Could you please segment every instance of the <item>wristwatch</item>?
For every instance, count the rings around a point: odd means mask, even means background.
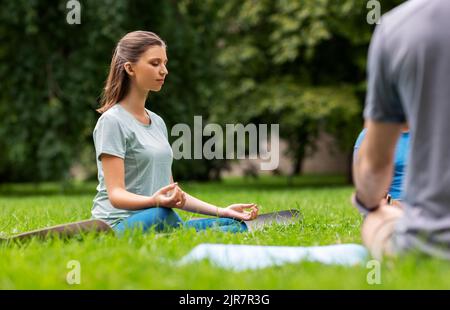
[[[352,202],[353,204],[359,211],[363,216],[367,216],[370,213],[375,211],[379,208],[379,204],[376,205],[371,208],[366,207],[358,198],[357,193],[354,193],[352,196]]]

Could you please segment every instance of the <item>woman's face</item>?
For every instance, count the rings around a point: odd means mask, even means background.
[[[156,92],[161,90],[164,80],[168,74],[167,65],[168,60],[167,59],[166,51],[165,47],[157,46],[153,46],[148,48],[146,52],[142,54],[138,61],[131,65],[133,73],[132,78],[136,84],[137,87],[146,91],[154,91]]]

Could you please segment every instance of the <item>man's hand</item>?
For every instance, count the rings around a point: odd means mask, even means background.
[[[404,213],[403,209],[392,205],[388,205],[386,200],[384,198],[380,203],[380,207],[375,211],[368,214],[363,223],[362,228],[362,237],[364,245],[369,249],[375,259],[381,259],[383,255],[391,255],[392,250],[389,245],[389,241],[395,229],[395,226],[398,220],[402,217]]]

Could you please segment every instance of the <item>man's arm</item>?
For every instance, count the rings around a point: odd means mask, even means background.
[[[356,158],[353,167],[353,176],[358,200],[368,208],[372,208],[378,206],[380,202],[384,197],[392,179],[394,157],[396,144],[404,124],[400,123],[393,123],[377,122],[369,120],[366,123],[367,133]]]

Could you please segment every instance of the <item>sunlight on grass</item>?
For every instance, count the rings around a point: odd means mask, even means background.
[[[182,187],[189,193],[212,203],[222,206],[236,202],[255,202],[260,204],[262,213],[298,207],[303,213],[303,222],[289,226],[273,226],[258,232],[233,234],[210,231],[196,233],[192,230],[181,229],[165,234],[131,232],[121,239],[111,235],[101,235],[89,234],[83,237],[69,240],[33,240],[21,245],[0,242],[0,289],[327,289],[448,288],[450,283],[450,268],[447,262],[409,257],[386,262],[382,266],[382,283],[378,285],[368,285],[366,279],[369,270],[363,266],[348,267],[326,266],[315,263],[288,264],[283,266],[243,272],[233,272],[218,268],[206,261],[179,267],[175,263],[197,245],[203,243],[303,246],[345,243],[361,243],[359,230],[361,222],[359,215],[351,206],[348,200],[353,188],[345,184],[344,177],[334,176],[322,177],[308,176],[295,179],[289,186],[285,178],[262,178],[258,180],[229,179],[221,183],[181,183]],[[5,236],[36,228],[89,218],[96,183],[74,184],[63,189],[56,184],[30,185],[0,185],[0,235]],[[81,268],[81,285],[70,285],[66,283],[67,263],[71,260],[79,260]],[[179,211],[184,220],[196,215]]]

